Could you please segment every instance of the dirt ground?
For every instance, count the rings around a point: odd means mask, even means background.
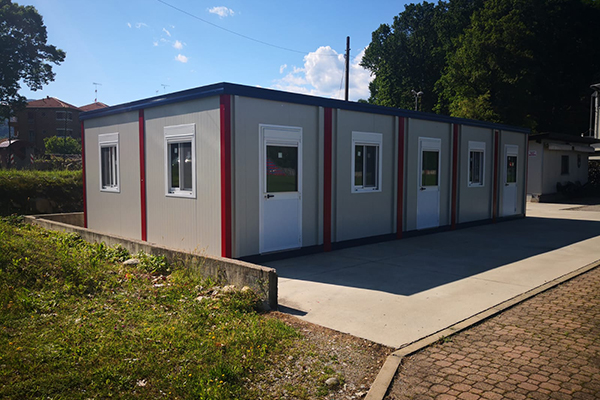
[[[293,316],[277,312],[271,312],[266,317],[278,319],[296,328],[303,336],[296,346],[279,359],[273,360],[275,368],[271,368],[257,381],[249,382],[247,388],[259,394],[258,399],[350,399],[360,399],[365,396],[384,362],[393,349],[362,339],[303,321]],[[324,382],[331,378],[336,378],[329,381],[329,385]]]

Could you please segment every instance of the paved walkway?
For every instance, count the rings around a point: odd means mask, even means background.
[[[390,400],[409,399],[527,399],[600,399],[600,267],[522,303],[479,325],[449,338],[444,342],[432,346],[404,359],[386,399]]]
[[[279,276],[279,303],[308,321],[396,348],[429,335],[522,293],[600,259],[600,211],[570,210],[578,206],[528,203],[527,218],[507,222],[418,237],[268,263],[277,269]]]

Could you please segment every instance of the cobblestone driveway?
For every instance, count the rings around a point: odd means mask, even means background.
[[[600,399],[600,267],[539,295],[485,322],[423,350],[403,360],[386,399],[516,399]]]

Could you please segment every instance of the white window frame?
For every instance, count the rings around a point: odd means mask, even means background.
[[[382,142],[383,136],[381,133],[361,132],[357,132],[353,131],[352,134],[351,159],[351,193],[367,193],[382,192]],[[355,147],[358,146],[375,146],[377,149],[377,187],[367,187],[355,185]]]
[[[185,125],[168,126],[164,128],[164,155],[165,177],[165,195],[171,197],[196,198],[196,155],[195,132],[195,124],[183,124]],[[192,183],[192,190],[172,187],[171,180],[171,168],[169,146],[175,144],[191,143]],[[183,169],[180,168],[180,183],[182,180]]]
[[[485,187],[485,171],[486,149],[486,142],[469,141],[468,144],[467,170],[467,177],[468,187]],[[480,170],[481,182],[472,182],[471,177],[471,153],[475,152],[482,154],[481,159]]]
[[[99,168],[99,183],[100,191],[105,192],[120,193],[120,163],[119,140],[119,133],[110,133],[106,134],[98,134]],[[116,184],[108,186],[103,186],[102,149],[105,148],[115,148],[115,156],[113,160],[111,160],[114,164],[112,170],[112,182],[116,181]]]

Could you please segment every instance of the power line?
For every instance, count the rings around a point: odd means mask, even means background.
[[[257,39],[248,36],[234,31],[208,21],[191,13],[177,7],[173,5],[162,0],[156,0],[159,2],[180,12],[198,20],[217,28],[251,41],[253,41],[264,45],[291,52],[302,54],[307,54],[310,52],[296,50],[289,48],[273,44]],[[338,56],[336,55],[326,55],[329,56]]]

